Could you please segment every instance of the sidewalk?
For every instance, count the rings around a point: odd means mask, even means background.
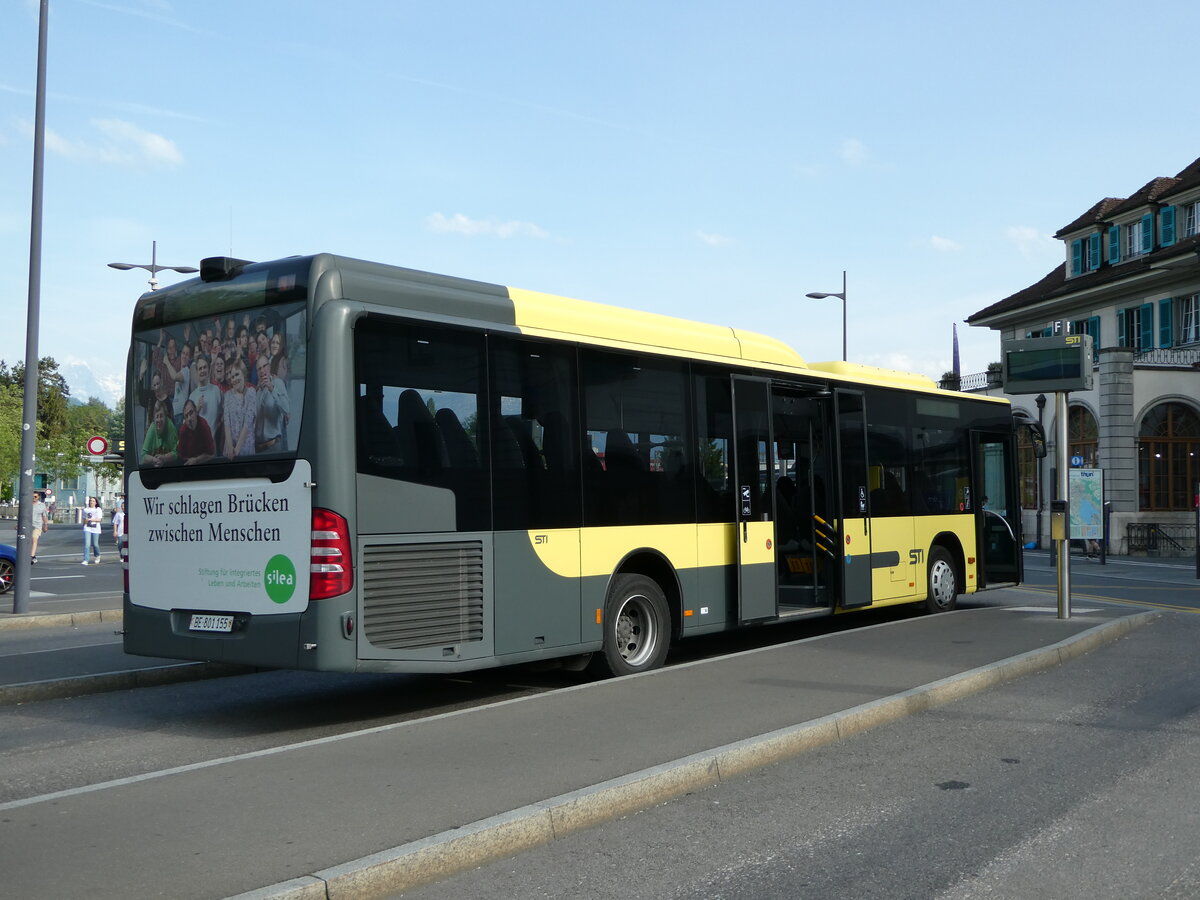
[[[321,898],[383,896],[521,850],[888,722],[1069,660],[1153,620],[1157,614],[1079,604],[1072,619],[1058,620],[1052,608],[1027,606],[1028,592],[995,591],[1011,604],[895,621],[423,719],[402,722],[48,795],[0,803],[6,824],[5,886],[15,896],[149,897],[168,890],[178,898],[245,897]],[[45,866],[47,847],[71,865]]]

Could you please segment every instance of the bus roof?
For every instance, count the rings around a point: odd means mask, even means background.
[[[513,327],[532,336],[582,340],[595,345],[726,362],[733,361],[852,383],[868,383],[908,390],[942,392],[936,383],[925,375],[839,361],[809,363],[791,347],[776,338],[754,332],[647,312],[337,255],[324,253],[308,257],[295,257],[264,263],[238,263],[225,280],[241,281],[241,273],[261,279],[264,272],[281,267],[292,271],[309,267],[309,288],[315,301],[344,298],[443,317],[447,316]],[[205,288],[200,279],[193,279],[143,297],[143,301],[166,300],[174,293],[186,295]],[[981,400],[1007,402],[1002,398],[976,397]]]

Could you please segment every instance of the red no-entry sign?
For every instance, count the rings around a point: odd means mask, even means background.
[[[109,446],[107,440],[101,436],[92,436],[87,440],[86,445],[87,449],[90,454],[99,456],[104,455],[107,451]]]

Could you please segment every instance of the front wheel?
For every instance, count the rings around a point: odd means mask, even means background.
[[[933,547],[930,552],[928,560],[928,583],[927,596],[924,606],[927,612],[943,612],[955,609],[959,590],[957,582],[957,572],[949,554],[943,547]]]
[[[0,559],[0,594],[6,593],[12,588],[14,577],[14,564],[10,561],[6,559]]]
[[[664,593],[655,581],[643,575],[619,575],[614,578],[605,603],[602,652],[593,656],[591,669],[600,674],[621,676],[650,670],[662,666],[669,648],[671,624],[670,613]]]

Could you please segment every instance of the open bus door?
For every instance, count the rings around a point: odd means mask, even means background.
[[[735,510],[738,577],[738,617],[740,623],[759,621],[777,616],[777,598],[771,473],[775,469],[771,429],[769,380],[733,375]]]
[[[836,569],[841,563],[829,523],[835,519],[827,492],[830,483],[826,428],[830,391],[822,385],[776,381],[771,390],[773,437],[776,461],[774,476],[774,510],[779,614],[783,616],[830,609],[834,587],[838,582]]]
[[[1000,584],[1021,582],[1023,574],[1023,559],[1021,549],[1021,514],[1016,479],[1017,468],[1015,438],[1011,433],[979,431],[971,431],[972,484],[978,501],[975,505],[978,566],[978,587],[983,588]]]
[[[868,468],[864,393],[860,391],[838,389],[834,391],[835,439],[835,466],[837,474],[836,504],[838,520],[837,534],[841,564],[841,608],[848,609],[869,605],[872,601],[872,579],[871,521],[869,517],[869,472]]]

